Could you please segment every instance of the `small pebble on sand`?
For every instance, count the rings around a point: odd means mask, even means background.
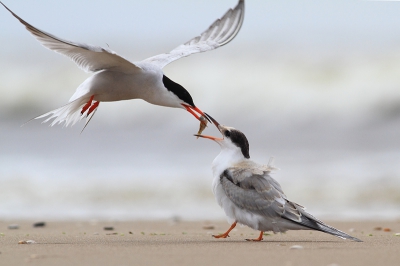
[[[34,223],[33,226],[34,227],[45,227],[46,225],[46,223],[44,222],[36,222],[38,223]]]
[[[215,229],[215,226],[210,225],[208,226],[203,226],[203,229],[207,230],[211,230]]]
[[[10,224],[9,226],[8,224],[8,229],[12,229],[10,230],[15,229],[19,229],[19,225],[17,224]]]
[[[303,249],[303,246],[299,245],[294,245],[289,248],[291,249]]]

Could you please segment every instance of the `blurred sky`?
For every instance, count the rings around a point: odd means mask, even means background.
[[[234,103],[241,106],[253,101],[267,105],[281,112],[312,112],[314,107],[323,112],[357,111],[380,100],[393,101],[393,94],[399,99],[399,93],[393,93],[393,84],[399,81],[396,68],[399,57],[400,30],[399,3],[392,2],[340,1],[255,1],[247,1],[245,22],[241,31],[234,41],[222,49],[180,60],[166,67],[165,72],[174,80],[188,88],[198,105],[210,112],[220,104]],[[109,47],[118,53],[134,61],[170,50],[205,30],[211,22],[222,15],[228,7],[233,7],[237,1],[115,1],[111,2],[105,1],[15,1],[4,2],[20,16],[37,27],[66,39]],[[10,108],[20,105],[25,97],[31,105],[37,106],[52,99],[56,106],[66,101],[86,75],[66,59],[41,47],[6,10],[2,9],[0,19],[2,49],[0,54],[2,83],[0,90],[7,93],[0,99],[2,108]],[[385,86],[391,95],[377,94],[378,90],[367,87]],[[60,81],[59,73],[68,74]],[[270,97],[271,101],[266,97],[257,97],[261,93]],[[371,71],[376,71],[373,77],[369,75]]]
[[[323,205],[369,209],[378,201],[377,210],[390,205],[389,212],[399,207],[400,198],[395,193],[400,186],[400,142],[398,137],[400,128],[400,3],[391,1],[283,1],[247,0],[244,25],[235,40],[220,49],[178,60],[165,68],[165,74],[189,90],[196,104],[222,123],[241,129],[249,137],[252,158],[265,163],[275,155],[278,167],[282,169],[277,178],[290,198],[296,197],[322,213],[329,213]],[[0,156],[0,181],[5,188],[17,180],[36,182],[35,192],[15,194],[22,189],[14,184],[7,197],[15,199],[14,203],[25,197],[18,209],[33,198],[54,198],[50,192],[58,194],[56,177],[71,180],[82,187],[90,186],[85,181],[104,183],[103,193],[113,181],[128,187],[124,180],[134,183],[157,179],[161,183],[177,179],[180,185],[196,181],[194,187],[208,188],[211,184],[210,164],[220,149],[215,143],[193,139],[199,123],[183,111],[153,106],[138,100],[115,103],[102,103],[96,115],[83,134],[79,135],[83,123],[71,128],[50,128],[35,120],[22,128],[18,127],[31,118],[65,104],[79,85],[89,76],[64,57],[42,47],[6,9],[0,7],[0,121],[1,125]],[[202,1],[169,0],[127,1],[45,1],[3,0],[4,4],[32,25],[68,40],[108,47],[126,58],[135,61],[169,51],[202,32],[229,8],[236,5],[236,0]],[[41,186],[50,179],[56,183],[51,187]],[[206,130],[207,134],[219,134],[211,127]],[[67,191],[71,195],[75,188],[71,186]],[[170,195],[161,186],[158,191]],[[116,196],[122,187],[116,187]]]

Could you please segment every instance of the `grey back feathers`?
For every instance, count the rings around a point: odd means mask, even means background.
[[[220,175],[220,180],[222,187],[229,199],[239,207],[243,209],[250,210],[263,216],[272,217],[276,216],[277,214],[282,215],[284,212],[284,207],[283,200],[285,197],[279,184],[271,177],[267,174],[260,175],[258,174],[251,174],[244,172],[240,175],[228,168]],[[279,203],[278,199],[281,199]]]
[[[362,241],[351,236],[324,223],[305,211],[303,207],[295,203],[288,200],[282,190],[278,182],[269,175],[269,171],[261,171],[264,173],[255,173],[249,168],[238,168],[232,167],[225,170],[220,176],[220,182],[224,191],[227,196],[236,206],[240,208],[273,220],[281,218],[295,225],[301,226],[305,229],[312,229],[327,233],[344,239],[348,239],[359,242]]]

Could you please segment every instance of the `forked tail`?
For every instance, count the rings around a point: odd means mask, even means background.
[[[84,129],[98,108],[99,102],[95,102],[92,105],[93,96],[89,98],[89,102],[87,96],[83,96],[76,99],[61,107],[56,109],[34,118],[32,119],[36,119],[47,118],[41,123],[46,123],[53,119],[55,120],[51,121],[50,126],[66,123],[63,125],[66,127],[70,125],[72,126],[86,116],[87,120]]]

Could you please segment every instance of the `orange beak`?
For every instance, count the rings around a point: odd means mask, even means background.
[[[193,136],[200,137],[213,140],[215,141],[219,141],[224,139],[223,138],[219,138],[211,136],[206,135],[202,135],[196,134]]]
[[[204,117],[210,122],[211,122],[207,115],[202,111],[199,108],[195,107],[185,104],[180,104],[190,113],[198,120],[202,123],[206,123],[205,122],[201,120],[199,114]]]

